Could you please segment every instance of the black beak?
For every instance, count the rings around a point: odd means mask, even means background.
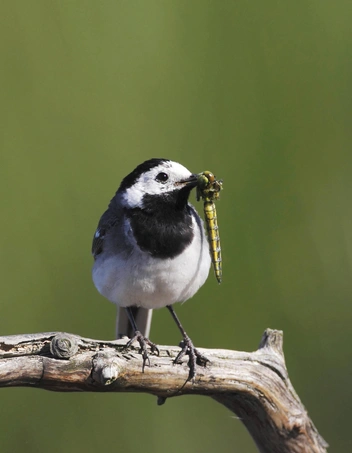
[[[189,178],[182,180],[178,181],[178,184],[181,184],[191,189],[197,186],[198,182],[198,177],[196,174],[192,174]]]
[[[198,176],[195,174],[191,174],[188,178],[181,180],[179,180],[176,184],[180,186],[180,189],[175,192],[177,192],[177,196],[176,207],[180,209],[184,209],[184,208],[187,204],[189,195],[192,189],[197,186],[198,182]]]

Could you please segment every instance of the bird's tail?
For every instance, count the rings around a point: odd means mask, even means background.
[[[134,318],[138,329],[144,337],[149,337],[152,315],[153,310],[139,307],[133,307],[132,309]],[[116,332],[116,338],[119,339],[125,336],[130,338],[134,337],[135,333],[129,321],[126,311],[123,307],[117,307]]]

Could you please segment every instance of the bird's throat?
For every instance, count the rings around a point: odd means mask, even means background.
[[[191,244],[194,234],[192,226],[192,213],[187,201],[188,195],[185,197],[173,199],[165,195],[155,196],[148,195],[143,198],[143,208],[125,209],[126,215],[130,222],[134,237],[139,247],[144,251],[157,258],[174,258],[180,254]]]

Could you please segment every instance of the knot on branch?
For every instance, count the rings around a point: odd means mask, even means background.
[[[93,380],[99,384],[106,386],[110,385],[118,379],[120,368],[119,363],[116,357],[111,354],[105,353],[97,353],[93,359],[93,367],[92,376]]]
[[[53,356],[58,359],[68,359],[75,355],[78,351],[78,341],[76,336],[70,334],[64,333],[59,333],[53,337],[50,344],[50,351]]]

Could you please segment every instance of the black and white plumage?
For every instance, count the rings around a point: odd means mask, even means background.
[[[177,302],[184,302],[193,296],[204,283],[208,275],[211,262],[208,243],[203,227],[203,223],[193,206],[188,203],[189,192],[197,185],[197,177],[180,164],[166,159],[150,159],[139,166],[124,178],[118,190],[112,199],[106,212],[102,215],[93,239],[92,251],[95,261],[93,269],[93,281],[99,292],[118,306],[117,331],[118,338],[126,335],[140,341],[144,362],[149,361],[145,345],[149,344],[154,352],[158,348],[146,338],[149,334],[152,309],[168,307],[180,329],[184,338],[184,346],[176,362],[186,353],[190,355],[190,377],[194,376],[195,361],[206,361],[194,347],[178,320],[171,306]]]

